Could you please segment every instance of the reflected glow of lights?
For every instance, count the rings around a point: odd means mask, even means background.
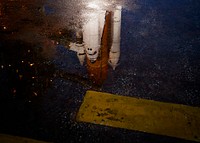
[[[6,30],[8,28],[4,26],[3,29]]]
[[[105,9],[102,7],[106,7],[112,4],[111,2],[100,0],[102,1],[97,0],[93,0],[93,1],[88,3],[87,5],[87,9],[88,8],[96,10]]]
[[[34,96],[35,96],[39,95],[35,92],[33,92]]]
[[[88,3],[88,6],[86,7],[94,9],[99,9],[100,8],[95,1],[93,2]]]
[[[103,11],[105,11],[111,8],[110,6],[113,4],[113,1],[101,0],[91,0],[87,3],[86,4],[86,8],[87,8],[89,9],[86,9],[90,11],[86,11],[84,14],[84,16],[87,20],[86,21],[89,19],[94,18],[100,13]]]
[[[14,94],[17,92],[16,89],[13,89],[13,94]],[[14,95],[14,96],[15,96],[16,95]]]
[[[2,64],[1,66],[2,70],[4,67]]]
[[[24,61],[20,61],[23,63],[24,63]]]
[[[19,75],[19,76],[20,81],[23,77],[23,75]]]
[[[30,66],[33,66],[34,64],[35,63],[31,63]]]

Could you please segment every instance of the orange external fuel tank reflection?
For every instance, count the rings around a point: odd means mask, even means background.
[[[93,64],[87,57],[87,66],[88,74],[90,78],[94,83],[98,85],[102,85],[105,80],[107,77],[108,69],[108,65],[109,51],[111,44],[111,17],[112,13],[110,12],[106,12],[105,20],[105,24],[103,29],[103,33],[101,39],[101,45],[98,58],[97,59]]]

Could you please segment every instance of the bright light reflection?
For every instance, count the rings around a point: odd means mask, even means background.
[[[35,63],[31,63],[30,66],[32,67],[34,64]]]
[[[97,2],[90,2],[87,7],[90,8],[95,9],[99,9],[100,7],[95,3]]]
[[[104,0],[99,1],[97,0],[93,0],[93,1],[88,3],[87,6],[87,8],[94,9],[92,10],[96,10],[105,9],[103,8],[107,7],[112,4],[111,2],[103,1]]]

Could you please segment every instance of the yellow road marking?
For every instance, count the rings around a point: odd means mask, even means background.
[[[114,127],[125,128],[130,130],[134,130],[156,134],[163,135],[185,139],[187,140],[198,141],[200,142],[200,108],[177,104],[167,103],[149,100],[141,99],[130,97],[115,95],[107,93],[98,92],[92,91],[87,91],[86,95],[77,115],[77,121],[82,122],[86,122],[103,125]]]
[[[15,136],[4,134],[0,134],[0,143],[51,143],[49,142],[41,141],[33,139],[23,137]]]

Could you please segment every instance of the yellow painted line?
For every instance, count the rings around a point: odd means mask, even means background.
[[[92,91],[87,91],[86,95],[77,115],[77,121],[81,122],[85,122],[103,125],[114,127],[123,128],[131,130],[135,130],[145,132],[161,135],[163,135],[180,138],[188,140],[196,141],[200,142],[200,108],[196,107],[187,106],[178,104],[167,103],[149,100],[141,99],[130,97],[115,95],[107,93],[98,92]]]
[[[51,142],[46,142],[33,139],[23,137],[15,136],[4,134],[0,134],[0,143],[49,143]]]

